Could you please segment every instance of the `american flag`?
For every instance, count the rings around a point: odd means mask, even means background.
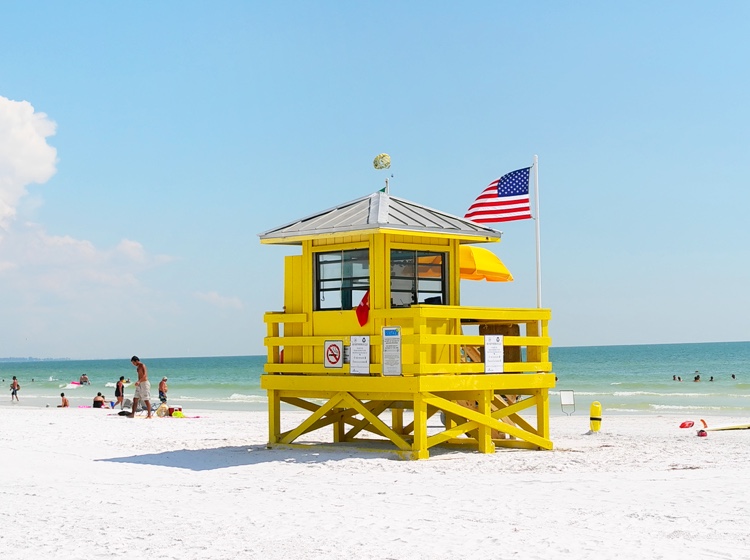
[[[489,184],[487,188],[481,193],[470,207],[465,215],[466,218],[478,223],[492,223],[527,219],[531,218],[529,191],[529,177],[531,168],[527,167],[506,174]]]

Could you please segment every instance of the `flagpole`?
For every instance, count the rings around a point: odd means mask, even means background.
[[[537,294],[537,308],[542,308],[541,277],[541,262],[540,239],[540,224],[539,201],[538,168],[538,156],[534,155],[533,165],[534,169],[534,181],[535,203],[535,220],[536,242],[536,272]]]

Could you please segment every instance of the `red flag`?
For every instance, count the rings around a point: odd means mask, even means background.
[[[360,326],[364,326],[368,322],[370,306],[369,303],[369,289],[364,295],[361,301],[356,309],[356,315]]]

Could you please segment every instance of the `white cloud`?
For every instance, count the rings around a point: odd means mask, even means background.
[[[0,280],[10,283],[19,294],[35,292],[39,294],[55,294],[66,299],[87,299],[102,289],[119,289],[138,286],[137,273],[166,261],[167,257],[150,257],[139,243],[126,240],[109,250],[98,249],[91,241],[76,239],[68,235],[61,236],[49,235],[39,224],[18,224],[6,236],[2,243],[4,260],[0,262]]]
[[[151,254],[140,242],[125,238],[112,246],[98,247],[96,238],[80,239],[64,233],[57,235],[49,233],[44,225],[20,220],[20,208],[42,203],[41,195],[36,191],[32,202],[26,190],[31,183],[44,183],[56,173],[57,151],[47,144],[47,138],[55,133],[55,125],[44,113],[37,113],[29,103],[12,101],[0,96],[0,306],[4,319],[0,324],[1,355],[19,355],[97,357],[134,353],[128,347],[144,349],[150,347],[152,353],[167,352],[162,346],[164,337],[171,338],[187,356],[193,349],[185,346],[185,337],[177,334],[195,308],[194,300],[186,300],[192,290],[183,290],[168,272],[154,272],[155,268],[175,260],[172,256]],[[219,308],[242,308],[241,300],[210,293],[199,296]]]
[[[116,252],[126,257],[135,262],[146,262],[146,254],[142,244],[135,241],[123,239],[116,248]]]
[[[227,297],[219,295],[216,291],[212,291],[210,292],[197,292],[193,295],[199,299],[221,308],[226,308],[243,309],[243,302],[237,297]]]
[[[16,102],[0,96],[0,227],[7,230],[14,219],[19,201],[26,195],[26,186],[32,183],[43,183],[49,180],[56,172],[57,154],[55,149],[47,144],[46,138],[55,134],[56,124],[48,118],[45,113],[37,113],[32,105],[26,101]]]

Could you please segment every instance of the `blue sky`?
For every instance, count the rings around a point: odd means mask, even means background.
[[[385,151],[393,158],[391,194],[461,216],[489,182],[540,157],[543,305],[552,309],[551,333],[557,346],[750,340],[750,242],[745,215],[750,202],[750,85],[748,79],[750,3],[742,2],[469,2],[128,2],[39,2],[4,3],[0,68],[0,356],[96,358],[263,354],[263,312],[281,309],[283,256],[298,249],[260,245],[256,234],[380,189],[385,176],[371,167],[374,156]],[[490,246],[516,276],[513,284],[462,283],[463,304],[527,308],[535,305],[533,221],[497,225],[504,233],[502,244]]]

